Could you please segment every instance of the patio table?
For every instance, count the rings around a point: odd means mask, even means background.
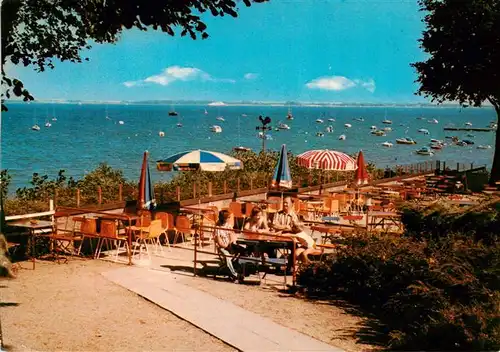
[[[36,255],[35,251],[36,249],[35,242],[38,235],[36,230],[45,230],[50,229],[50,232],[47,232],[47,234],[53,231],[54,224],[52,221],[40,220],[35,220],[23,219],[25,220],[20,220],[12,222],[8,222],[9,227],[10,226],[28,229],[28,235],[31,236],[31,243],[32,249],[31,254],[33,266],[33,271],[35,268],[35,259]]]
[[[296,253],[295,249],[297,241],[291,234],[280,235],[273,233],[259,233],[243,231],[239,235],[237,242],[241,244],[245,244],[256,245],[258,250],[261,254],[260,260],[262,265],[266,265],[267,260],[264,254],[266,249],[273,248],[290,249],[292,256],[292,269],[293,273],[292,280],[293,286],[296,282]],[[284,275],[285,284],[286,286],[286,275]]]
[[[366,216],[370,216],[372,220],[371,224],[373,229],[380,226],[384,229],[388,229],[392,225],[398,226],[398,229],[402,230],[402,225],[400,219],[400,214],[395,212],[380,212],[374,211],[376,212],[371,212]]]

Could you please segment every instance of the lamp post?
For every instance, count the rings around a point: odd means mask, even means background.
[[[262,132],[262,137],[261,135],[262,141],[262,152],[265,152],[265,144],[266,136],[265,132],[273,129],[272,128],[272,127],[267,125],[270,123],[271,123],[271,118],[267,116],[264,119],[261,114],[260,116],[259,114],[259,119],[262,125],[263,126],[257,126],[256,129],[257,130],[260,132]]]

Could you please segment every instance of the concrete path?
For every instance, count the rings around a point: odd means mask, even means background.
[[[102,274],[111,281],[128,289],[151,301],[241,351],[343,351],[334,347],[291,329],[284,327],[256,314],[203,292],[177,282],[175,276],[167,272],[137,267],[125,267]]]

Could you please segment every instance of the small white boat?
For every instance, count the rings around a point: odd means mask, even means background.
[[[418,132],[428,135],[429,133],[430,132],[426,129],[422,129],[424,128],[420,129],[419,128]]]
[[[364,122],[364,118],[360,117],[356,117],[358,118],[353,118],[353,120],[357,121]]]
[[[243,117],[247,117],[248,115],[244,113],[240,115]],[[244,148],[246,147],[242,147],[240,148]],[[247,149],[249,149],[248,147]],[[251,150],[251,149],[250,148],[250,150]]]
[[[269,134],[264,134],[263,132],[259,132],[257,136],[258,136],[258,138],[267,140],[271,140],[273,139],[271,135]]]
[[[434,118],[435,119],[431,119],[427,121],[432,124],[437,124],[440,122],[438,120]]]
[[[325,130],[326,132],[331,133],[335,130],[334,129],[333,126],[328,126]]]
[[[324,137],[324,133],[322,132],[317,132],[316,135],[318,137]]]
[[[250,148],[242,146],[237,146],[239,147],[234,147],[233,149],[234,151],[247,152],[253,150]]]
[[[498,125],[496,122],[492,121],[491,121],[488,127],[492,129],[497,129]]]
[[[378,129],[377,126],[373,125],[369,128],[372,130],[377,130]]]
[[[431,139],[430,141],[433,143],[443,144],[443,141],[436,139]]]
[[[383,143],[382,142],[382,146],[387,147],[393,147],[393,143],[387,141]]]
[[[278,125],[278,129],[285,130],[289,130],[290,128],[290,126],[284,123],[280,122]]]
[[[371,133],[377,136],[386,136],[386,135],[385,131],[381,130],[376,130],[378,131],[374,131]]]
[[[208,112],[205,108],[204,113],[206,115],[208,115]]]
[[[37,124],[36,124],[32,126],[31,129],[37,131],[41,130],[40,129],[40,126]]]
[[[183,127],[182,123],[177,123],[176,126],[179,127]]]
[[[347,123],[343,125],[345,126],[343,127],[350,128],[353,126],[351,124]]]
[[[387,124],[392,124],[392,121],[387,119],[384,119],[382,122],[382,123]]]
[[[54,117],[53,116],[52,121],[57,121],[57,119],[58,118]]]
[[[119,123],[117,124],[123,125],[124,123],[125,122],[121,120],[117,122]]]
[[[391,127],[386,127],[382,129],[384,130],[383,131],[389,132],[393,130],[392,129]]]
[[[316,122],[318,123],[322,123],[325,121],[321,119],[316,119]]]
[[[216,120],[221,121],[225,121],[225,120],[222,116],[218,116],[217,118],[216,116]]]
[[[214,125],[210,127],[210,130],[215,133],[220,133],[222,132],[222,128],[221,127],[217,125]]]
[[[396,139],[396,143],[399,144],[407,144],[411,145],[416,144],[416,141],[408,137],[406,137],[402,138]]]
[[[472,123],[470,122],[465,123],[466,126],[472,126]]]
[[[46,127],[48,128],[52,126],[52,124],[50,122],[46,121],[45,126]]]
[[[340,135],[338,139],[341,140],[346,140],[346,135],[342,134],[344,135]]]
[[[434,155],[434,152],[428,147],[423,147],[415,152],[418,153],[416,154],[430,156]]]
[[[481,145],[477,146],[477,149],[490,149],[493,147],[490,145]]]
[[[331,122],[335,122],[335,119],[333,118],[329,118],[328,121]]]
[[[165,135],[166,134],[162,131],[158,131],[160,132],[158,133],[160,137],[164,137]]]

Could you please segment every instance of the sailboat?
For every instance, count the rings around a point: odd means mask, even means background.
[[[40,127],[37,123],[36,118],[36,108],[34,108],[33,119],[34,125],[30,128],[35,131],[40,131]]]
[[[205,108],[204,110],[204,114],[207,115],[208,115],[208,112]]]
[[[45,127],[47,127],[48,128],[52,126],[52,124],[47,120],[45,123]]]
[[[237,126],[238,140],[238,146],[234,147],[233,148],[234,151],[251,151],[251,148],[246,147],[242,146],[241,147],[240,138],[240,116],[238,116]]]
[[[289,106],[287,115],[287,119],[289,120],[293,120],[294,118],[291,111],[291,106]]]
[[[171,106],[171,110],[168,112],[168,116],[178,116],[178,114],[173,107],[174,106]]]

